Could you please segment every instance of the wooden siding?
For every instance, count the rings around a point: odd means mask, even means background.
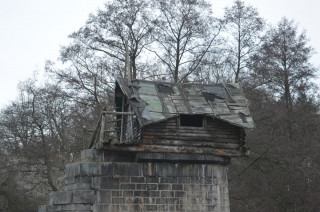
[[[209,117],[205,117],[204,127],[183,127],[179,126],[179,118],[173,118],[166,121],[160,123],[147,126],[142,129],[141,136],[142,142],[139,144],[148,145],[178,146],[193,147],[199,147],[219,149],[232,149],[236,150],[240,148],[244,143],[244,131],[242,128],[234,126],[228,123]]]

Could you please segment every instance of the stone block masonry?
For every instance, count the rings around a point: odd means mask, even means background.
[[[84,162],[66,165],[66,185],[63,191],[51,193],[49,197],[49,205],[39,207],[39,212],[76,211],[111,212],[160,211],[178,211],[191,212],[195,211],[200,212],[206,211],[217,212],[229,212],[229,198],[227,180],[227,166],[211,164],[187,164],[122,162]]]

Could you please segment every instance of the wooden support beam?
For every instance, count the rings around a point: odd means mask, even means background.
[[[101,121],[101,126],[99,138],[98,145],[98,147],[102,147],[103,145],[105,126],[105,116],[106,115],[102,114]]]
[[[91,141],[89,145],[89,149],[91,149],[95,143],[99,129],[101,125],[101,121],[102,115],[100,115],[97,125],[92,136]]]
[[[102,149],[104,150],[113,151],[119,151],[136,152],[140,152],[161,153],[170,153],[197,154],[204,154],[220,156],[233,157],[238,157],[245,156],[245,153],[243,153],[237,150],[227,149],[216,149],[210,148],[196,147],[176,146],[172,146],[150,145],[132,146],[110,145],[104,145]]]
[[[112,115],[133,115],[131,116],[136,115],[134,113],[126,112],[120,112],[106,111],[102,111],[103,114]]]
[[[175,140],[171,140],[151,139],[143,139],[141,144],[144,145],[154,145],[173,146],[178,146],[195,147],[199,147],[221,149],[232,149],[236,150],[240,148],[240,145],[237,143],[221,143],[215,142],[199,141],[189,142],[191,141]]]

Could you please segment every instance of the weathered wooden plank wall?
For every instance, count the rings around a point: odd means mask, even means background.
[[[205,117],[206,121],[204,127],[183,127],[179,126],[179,118],[173,118],[163,122],[156,124],[151,125],[143,128],[141,133],[142,143],[146,145],[154,145],[177,146],[202,147],[207,147],[223,149],[239,149],[242,144],[243,129],[213,118],[209,117]]]

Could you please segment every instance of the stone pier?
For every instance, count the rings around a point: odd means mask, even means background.
[[[217,212],[229,212],[229,199],[227,179],[227,166],[218,164],[184,163],[161,163],[144,161],[140,162],[135,162],[134,156],[128,154],[124,157],[126,162],[121,162],[115,159],[104,152],[99,152],[95,150],[86,150],[82,152],[82,162],[67,165],[66,172],[65,186],[63,191],[55,192],[51,193],[49,197],[49,204],[40,206],[38,212],[45,212],[67,211],[118,212],[153,211],[169,211],[202,212],[206,211]],[[132,162],[127,161],[131,158]]]

